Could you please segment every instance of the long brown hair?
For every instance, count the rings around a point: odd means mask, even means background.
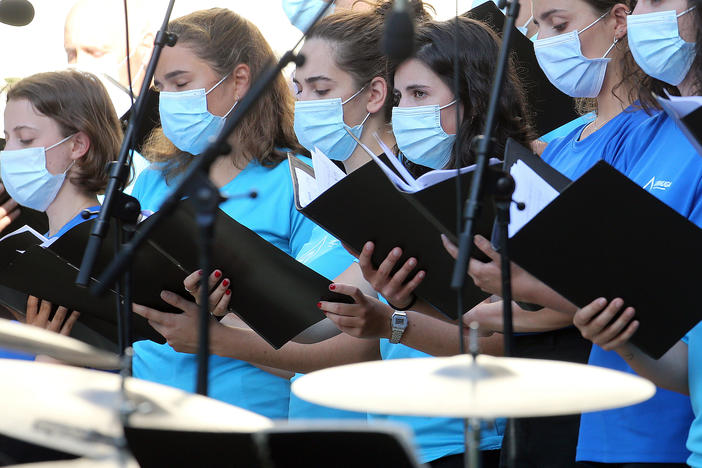
[[[275,62],[275,54],[256,26],[241,16],[227,9],[214,8],[194,12],[169,22],[169,32],[178,35],[178,44],[184,44],[221,76],[229,74],[240,64],[249,65],[251,82],[255,82],[268,65]],[[284,77],[280,74],[237,127],[230,138],[231,143],[243,156],[242,160],[233,161],[237,167],[243,167],[249,160],[255,160],[267,167],[275,166],[286,158],[286,149],[299,154],[307,154],[306,150],[298,143],[293,130],[294,101]],[[162,162],[166,181],[184,171],[193,159],[192,155],[179,150],[167,139],[160,127],[151,134],[144,147],[144,155],[153,162]]]
[[[92,74],[73,70],[40,73],[25,78],[11,86],[7,92],[7,101],[25,99],[30,102],[34,110],[58,123],[63,138],[81,131],[89,137],[90,145],[85,155],[76,161],[75,168],[71,170],[69,179],[72,184],[89,194],[99,194],[105,190],[109,176],[107,166],[109,162],[116,160],[122,140],[122,129],[116,112],[105,88],[98,78]]]

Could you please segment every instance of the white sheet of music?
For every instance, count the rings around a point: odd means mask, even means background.
[[[510,173],[515,180],[516,187],[514,192],[513,199],[518,202],[523,202],[526,206],[523,211],[519,211],[514,203],[510,206],[510,212],[509,237],[511,237],[516,233],[545,207],[559,195],[558,191],[551,186],[523,161],[519,160],[511,168]]]

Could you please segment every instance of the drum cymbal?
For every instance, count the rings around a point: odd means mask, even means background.
[[[425,358],[378,361],[340,366],[310,373],[295,381],[292,386],[293,392],[302,398],[317,404],[348,410],[385,414],[428,416],[493,418],[498,417],[524,417],[562,415],[601,410],[630,405],[649,399],[655,392],[655,385],[640,377],[594,366],[555,361],[498,357],[479,355],[475,365],[471,356],[463,355],[445,358]]]
[[[33,354],[43,354],[69,364],[94,368],[110,370],[120,368],[120,358],[116,354],[101,350],[75,339],[35,327],[8,320],[0,319],[0,347]]]
[[[125,435],[117,411],[122,405],[120,395],[120,377],[115,374],[60,365],[0,359],[0,373],[3,383],[0,387],[0,401],[5,402],[0,420],[0,433],[35,444],[90,458],[110,457],[114,453],[116,442]],[[125,386],[129,398],[136,406],[137,411],[129,417],[131,427],[215,433],[220,432],[251,432],[270,427],[274,424],[267,418],[222,402],[158,384],[128,377]]]

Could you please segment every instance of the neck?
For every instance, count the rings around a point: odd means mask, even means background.
[[[210,166],[209,175],[210,179],[217,188],[221,188],[233,180],[243,169],[246,160],[240,155],[235,155],[231,153],[227,155],[221,156]],[[234,163],[234,161],[243,161],[238,168]]]
[[[49,222],[49,235],[53,236],[68,222],[85,209],[99,204],[95,194],[87,194],[72,184],[67,176],[65,181],[56,197],[46,210],[46,214]]]
[[[600,93],[597,98],[597,120],[601,126],[619,114],[633,103],[629,100],[630,87],[620,86],[615,90],[614,88],[621,82],[622,78],[621,67],[611,67],[606,76]],[[610,64],[611,65],[619,62],[619,58],[615,58]]]
[[[388,130],[387,125],[381,115],[379,115],[382,111],[369,118],[364,127],[360,140],[366,146],[376,155],[382,154],[382,150],[374,135],[377,133],[385,144],[391,148],[395,145],[395,138],[391,131]],[[358,144],[349,158],[343,162],[346,173],[348,174],[361,167],[372,159],[369,154]]]

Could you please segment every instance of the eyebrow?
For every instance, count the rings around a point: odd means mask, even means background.
[[[13,131],[17,131],[25,129],[34,130],[38,130],[38,128],[27,125],[20,125],[13,128]]]
[[[563,9],[552,9],[543,13],[540,17],[541,20],[544,21],[550,16],[556,13],[563,11],[566,11]]]
[[[319,76],[314,76],[306,78],[305,82],[309,84],[320,81],[334,82],[335,81],[330,78],[322,75],[317,75]]]
[[[171,79],[183,74],[188,73],[188,71],[184,70],[175,70],[168,73],[164,76],[165,81],[171,80]],[[161,84],[158,80],[154,79],[154,85],[159,88]]]
[[[430,88],[430,86],[428,85],[416,84],[412,84],[405,87],[405,90],[409,91],[412,90],[426,88]]]

